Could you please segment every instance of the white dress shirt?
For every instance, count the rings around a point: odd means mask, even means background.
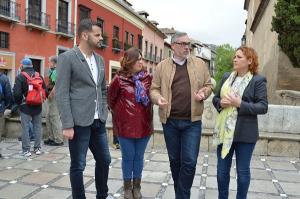
[[[97,85],[98,75],[98,71],[97,64],[93,53],[92,56],[88,57],[87,55],[82,52],[88,64],[88,65],[93,77],[93,79],[96,85]],[[99,115],[97,107],[98,107],[97,100],[95,100],[96,102],[95,112],[94,119],[99,119]]]

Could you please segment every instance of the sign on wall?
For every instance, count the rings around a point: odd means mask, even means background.
[[[7,69],[11,70],[13,66],[14,55],[13,57],[13,55],[1,54],[0,52],[0,69]]]

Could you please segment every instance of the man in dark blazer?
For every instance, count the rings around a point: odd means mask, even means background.
[[[93,51],[100,45],[102,39],[101,28],[94,22],[89,19],[84,19],[79,24],[78,29],[79,45],[68,51],[62,54],[58,57],[56,91],[56,95],[57,105],[59,110],[62,123],[64,137],[69,140],[69,148],[71,161],[70,172],[70,177],[73,199],[85,198],[85,193],[83,179],[83,173],[86,163],[86,156],[88,148],[90,149],[96,162],[95,175],[95,182],[97,194],[95,198],[100,199],[107,198],[108,188],[107,184],[109,169],[109,165],[111,161],[107,139],[105,124],[107,117],[107,95],[104,66],[104,59]]]

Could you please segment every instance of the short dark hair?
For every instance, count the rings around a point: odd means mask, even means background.
[[[82,32],[86,31],[90,32],[92,31],[92,27],[94,26],[98,26],[100,27],[97,22],[96,22],[89,18],[88,18],[81,20],[78,27],[78,36],[80,39]]]
[[[55,64],[57,64],[57,56],[54,55],[54,56],[49,57],[49,61]]]

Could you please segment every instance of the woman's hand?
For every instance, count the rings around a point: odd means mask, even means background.
[[[225,96],[224,100],[227,100],[224,102],[229,103],[230,103],[230,105],[238,108],[239,107],[240,107],[242,101],[240,96],[233,92],[229,93],[229,94]],[[222,99],[221,101],[221,107],[222,105]]]
[[[220,102],[221,107],[224,108],[230,107],[231,105],[230,101],[225,98],[222,98]]]

